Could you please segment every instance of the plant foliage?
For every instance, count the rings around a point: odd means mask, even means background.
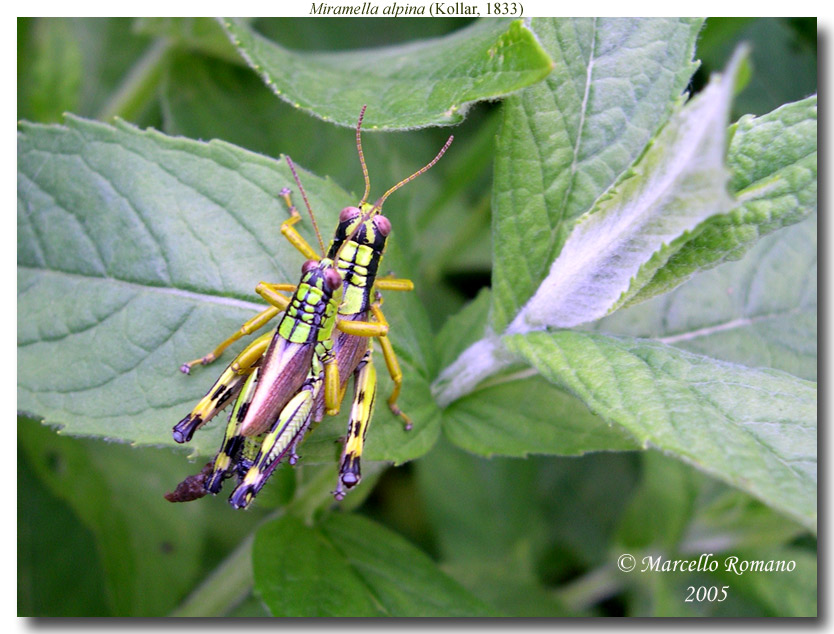
[[[815,85],[796,84],[788,102],[737,118],[732,101],[756,69],[761,42],[729,52],[748,22],[687,19],[557,19],[366,23],[384,47],[326,50],[328,40],[356,46],[350,21],[138,20],[19,20],[18,224],[19,612],[42,615],[486,616],[491,615],[816,615],[816,106]],[[339,209],[357,201],[362,182],[351,129],[362,105],[367,105],[365,145],[374,197],[433,157],[453,123],[456,141],[437,167],[393,195],[385,207],[394,229],[383,267],[415,281],[417,293],[388,294],[384,305],[405,377],[401,405],[416,422],[410,433],[382,406],[369,430],[364,483],[337,507],[330,496],[346,415],[325,420],[301,446],[302,467],[279,469],[250,513],[236,513],[217,498],[171,507],[161,496],[216,451],[223,425],[213,421],[182,452],[169,431],[214,380],[214,366],[182,376],[178,365],[205,352],[261,308],[256,282],[297,280],[302,258],[276,231],[287,212],[277,192],[295,184],[281,154],[292,155],[323,232],[334,226]],[[797,562],[789,575],[619,573],[613,565],[621,552],[693,559],[700,553]],[[63,596],[44,562],[43,542],[56,541],[43,517],[65,517],[70,560],[87,572],[71,599]],[[728,584],[731,596],[722,603],[683,603],[687,586]],[[693,85],[699,36],[715,73]],[[775,79],[790,85],[806,76],[786,72]],[[306,216],[300,231],[315,244]],[[383,473],[383,462],[409,466]],[[381,370],[381,395],[392,388]]]

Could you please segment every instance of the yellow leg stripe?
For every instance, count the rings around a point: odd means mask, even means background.
[[[340,377],[338,365],[335,361],[324,365],[325,383],[325,407],[327,415],[334,415],[338,414],[340,407]]]
[[[402,278],[377,278],[375,284],[375,288],[379,290],[394,291],[414,291],[414,285],[411,280]]]
[[[299,251],[308,259],[319,260],[322,256],[316,252],[298,232],[292,225],[301,220],[301,216],[296,214],[283,222],[280,229],[285,238]],[[291,213],[295,210],[293,206]]]
[[[253,365],[262,357],[268,346],[273,336],[273,332],[271,331],[259,337],[245,348],[234,360],[228,368],[237,374],[248,374]]]
[[[204,425],[234,400],[253,368],[267,348],[272,337],[272,333],[266,333],[248,345],[232,362],[224,371],[206,394],[191,411],[189,415],[180,421],[174,428],[174,439],[179,443],[189,441],[195,431]]]
[[[375,303],[370,306],[370,308],[375,318],[378,322],[387,326],[389,325],[378,303]]]
[[[255,461],[244,476],[243,480],[233,492],[229,502],[236,508],[245,508],[263,486],[280,460],[288,451],[293,452],[310,421],[314,403],[321,385],[320,379],[295,395],[285,407],[264,439]]]
[[[279,284],[264,282],[263,281],[259,283],[261,285],[275,291],[281,291],[294,292],[297,288],[297,284],[281,283],[277,283]]]
[[[388,372],[394,385],[392,392],[388,400],[388,404],[391,411],[402,419],[405,429],[409,431],[412,427],[412,422],[409,416],[407,415],[398,407],[397,402],[401,389],[402,383],[402,372],[392,345],[387,336],[378,338],[381,347]]]
[[[337,329],[348,334],[363,337],[379,337],[387,335],[389,328],[387,324],[374,322],[346,320],[338,320],[336,325]]]
[[[364,445],[364,439],[371,421],[377,385],[377,376],[374,364],[370,361],[359,371],[359,375],[356,380],[356,393],[352,407],[344,453],[357,458],[361,456]]]
[[[256,287],[255,290],[260,296],[272,306],[272,310],[276,311],[275,314],[284,311],[291,302],[291,298],[287,297],[274,289],[277,287],[286,285],[271,285],[261,281]],[[294,290],[295,286],[291,288]]]
[[[224,341],[211,352],[203,357],[188,362],[182,365],[180,369],[185,373],[188,374],[191,368],[199,364],[205,365],[211,363],[223,353],[228,347],[241,338],[250,334],[261,328],[283,310],[283,308],[279,309],[274,306],[271,306],[243,324],[239,330],[230,337]]]

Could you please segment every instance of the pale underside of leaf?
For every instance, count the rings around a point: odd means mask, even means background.
[[[520,333],[547,327],[570,327],[598,319],[608,312],[629,287],[632,279],[652,255],[709,216],[728,210],[733,204],[726,190],[730,175],[724,164],[726,129],[737,62],[720,81],[714,81],[684,108],[676,113],[625,178],[616,185],[578,222],[540,287],[508,327],[508,333]]]
[[[595,323],[593,329],[602,332],[658,339],[664,343],[719,359],[740,363],[749,367],[765,367],[782,370],[805,379],[815,380],[817,373],[817,218],[812,217],[796,225],[781,230],[763,239],[740,261],[727,263],[697,276],[670,293],[619,311]]]
[[[532,20],[531,27],[557,66],[546,80],[506,99],[503,106],[503,123],[497,139],[493,209],[493,297],[491,321],[495,331],[502,331],[537,289],[578,217],[589,210],[597,198],[638,158],[647,143],[672,114],[674,106],[698,66],[693,60],[696,36],[703,21],[696,19],[569,18]]]
[[[612,309],[629,289],[635,276],[653,255],[713,214],[728,210],[733,204],[726,187],[730,175],[724,164],[727,118],[740,55],[737,55],[724,77],[713,79],[705,90],[675,114],[632,168],[579,220],[543,282],[506,329],[507,334],[528,332],[553,327],[571,327],[599,319]],[[473,345],[440,374],[433,387],[433,393],[443,407],[471,390],[481,381],[514,361],[496,335],[488,333],[486,337]]]
[[[817,114],[816,95],[804,100],[785,105],[761,117],[745,116],[731,127],[732,138],[728,153],[728,166],[732,173],[730,190],[737,198],[737,205],[727,213],[714,215],[696,227],[682,247],[671,255],[663,254],[663,265],[653,273],[652,279],[635,294],[621,298],[621,304],[633,305],[674,288],[694,274],[727,261],[740,259],[755,242],[772,231],[800,221],[815,211],[817,203]]]

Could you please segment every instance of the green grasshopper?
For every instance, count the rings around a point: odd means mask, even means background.
[[[448,148],[451,137],[431,163],[387,191],[374,205],[367,203],[370,184],[361,144],[362,109],[356,131],[357,146],[366,186],[360,205],[342,210],[334,239],[323,259],[292,226],[301,219],[286,189],[281,192],[291,216],[281,226],[282,233],[308,260],[307,264],[333,262],[343,279],[343,300],[339,305],[335,325],[322,322],[318,334],[320,338],[334,337],[330,348],[320,339],[317,351],[309,355],[311,369],[298,385],[299,355],[289,354],[285,366],[271,361],[272,344],[265,350],[270,335],[261,336],[238,355],[195,409],[174,428],[174,439],[183,442],[239,394],[228,424],[224,442],[213,466],[183,482],[169,499],[177,501],[200,497],[200,480],[207,491],[218,492],[223,478],[235,471],[242,480],[230,499],[234,506],[246,506],[272,472],[278,461],[289,451],[291,464],[297,460],[295,449],[312,422],[319,422],[325,414],[337,414],[350,374],[354,375],[355,393],[335,496],[341,500],[345,489],[357,485],[361,477],[359,462],[375,399],[376,375],[372,360],[371,336],[379,340],[394,387],[388,406],[410,429],[411,421],[396,404],[403,376],[387,335],[388,325],[380,308],[379,290],[413,290],[410,280],[376,277],[392,224],[380,213],[386,197],[433,166]],[[235,341],[261,327],[287,306],[299,301],[300,286],[259,284],[256,291],[272,305],[251,320],[208,355],[183,365],[182,370],[187,373],[194,365],[210,363]],[[267,399],[273,391],[279,393],[272,401],[279,402],[296,389],[267,434],[261,424],[248,423],[249,409]],[[323,246],[315,218],[291,160],[287,160],[309,212],[319,243]],[[298,319],[296,310],[282,318],[282,324]],[[294,289],[296,294],[290,302],[279,292]],[[273,368],[271,377],[262,376],[260,365]],[[283,373],[273,369],[279,366],[288,371]],[[272,387],[257,389],[262,382]],[[296,373],[294,380],[285,375]]]

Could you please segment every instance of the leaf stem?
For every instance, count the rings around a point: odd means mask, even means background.
[[[440,407],[445,407],[456,400],[472,392],[480,382],[512,364],[516,361],[506,349],[500,338],[492,335],[488,335],[461,353],[457,359],[444,370],[440,374],[432,385],[432,394]]]
[[[581,612],[620,591],[622,584],[616,577],[616,569],[610,565],[604,565],[591,571],[556,591],[555,594],[558,600],[564,604],[572,613]]]
[[[333,503],[332,493],[337,475],[336,463],[318,468],[312,478],[304,482],[296,495],[286,508],[286,513],[299,517],[306,523],[310,523],[315,513]],[[276,518],[279,514],[269,516],[266,521],[270,521]]]
[[[177,617],[201,617],[224,616],[251,593],[254,582],[252,559],[252,549],[256,533],[261,526],[286,514],[291,514],[302,518],[305,522],[309,522],[317,511],[332,503],[331,493],[336,475],[336,466],[315,469],[315,474],[299,488],[299,492],[290,504],[268,515],[220,564],[185,600],[170,616]]]
[[[251,555],[255,532],[253,531],[238,546],[208,577],[170,616],[179,617],[199,617],[222,616],[243,600],[250,593],[253,583],[252,559]]]
[[[103,121],[108,121],[114,117],[118,117],[128,120],[134,119],[141,114],[155,93],[167,64],[168,53],[173,48],[173,42],[167,38],[158,40],[152,44],[144,54],[135,64],[122,83],[99,112],[97,118]]]

